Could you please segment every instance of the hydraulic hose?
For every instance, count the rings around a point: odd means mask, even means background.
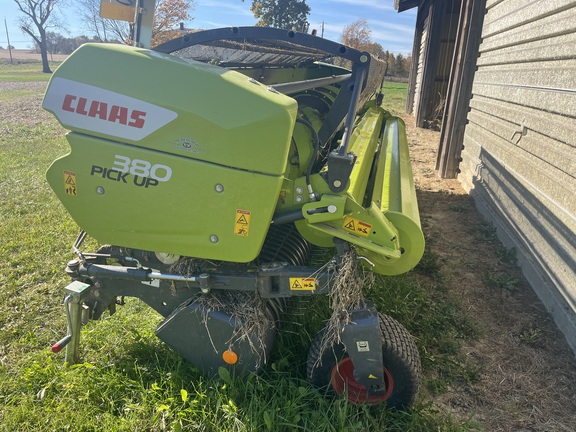
[[[320,143],[318,135],[316,131],[310,122],[301,118],[297,118],[295,121],[309,128],[311,132],[314,152],[308,164],[306,172],[306,182],[310,200],[313,201],[317,201],[317,198],[312,188],[311,181],[311,176],[312,170],[318,156],[320,147]]]

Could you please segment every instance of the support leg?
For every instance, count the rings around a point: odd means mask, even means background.
[[[82,312],[82,300],[80,300],[79,296],[73,296],[71,300],[66,307],[68,308],[67,313],[69,317],[68,324],[68,334],[71,338],[66,347],[65,361],[70,365],[75,364],[79,362],[79,351],[80,337],[82,324],[81,320]]]
[[[52,351],[56,353],[60,352],[62,348],[66,347],[65,361],[70,365],[74,364],[79,362],[79,346],[82,323],[83,301],[85,297],[90,291],[90,285],[78,281],[74,281],[65,288],[66,296],[64,303],[67,320],[67,335],[51,347]]]

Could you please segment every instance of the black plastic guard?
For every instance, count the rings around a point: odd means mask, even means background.
[[[218,310],[208,310],[199,302],[192,299],[182,304],[159,325],[156,331],[157,336],[205,374],[211,376],[217,376],[219,367],[235,369],[236,374],[243,375],[258,371],[265,363],[275,341],[276,335],[275,324],[271,318],[269,325],[264,326],[265,330],[264,334],[259,336],[255,334],[243,335],[236,321],[231,314]],[[224,362],[223,353],[230,349],[237,355],[238,361],[234,366]]]

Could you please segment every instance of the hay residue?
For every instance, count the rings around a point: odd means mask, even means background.
[[[341,327],[350,323],[350,312],[361,307],[363,297],[362,292],[365,287],[373,286],[374,280],[374,273],[359,267],[357,254],[353,248],[346,253],[338,258],[338,270],[330,290],[329,297],[332,313],[326,324],[326,331],[322,340],[320,351],[322,353],[327,349],[337,344],[341,344]]]
[[[265,300],[256,292],[246,292],[214,290],[206,294],[199,295],[195,301],[197,304],[201,305],[204,311],[203,321],[215,352],[219,352],[218,348],[213,343],[208,325],[209,314],[214,311],[220,311],[229,315],[233,330],[231,337],[227,342],[229,350],[237,343],[247,343],[251,350],[257,357],[257,368],[266,363],[266,335],[271,329],[275,329],[275,324]]]
[[[168,271],[169,273],[181,275],[189,277],[199,273],[202,271],[205,264],[204,260],[186,257],[180,259],[169,267]]]

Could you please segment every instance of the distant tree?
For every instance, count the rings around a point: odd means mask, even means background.
[[[408,77],[411,66],[411,62],[412,60],[410,55],[406,57],[405,57],[403,61],[404,68],[403,66],[403,68],[405,72],[405,76]]]
[[[180,36],[179,28],[179,24],[193,19],[190,13],[194,10],[194,4],[195,0],[159,0],[156,6],[154,21],[154,25],[152,37],[152,46],[155,46]]]
[[[404,76],[406,74],[404,61],[404,56],[400,53],[398,54],[397,54],[394,60],[395,62],[396,74],[400,76]]]
[[[375,55],[376,56],[381,59],[383,59],[384,53],[383,47],[378,43],[374,42],[367,45],[364,50]]]
[[[387,70],[388,75],[396,76],[396,75],[398,68],[396,64],[396,56],[392,53],[388,51],[386,51],[386,62],[388,65],[388,72]]]
[[[362,51],[368,52],[383,60],[387,60],[384,56],[384,51],[382,46],[378,43],[372,41],[371,36],[371,32],[366,19],[363,18],[345,27],[344,28],[341,34],[340,39],[343,44]],[[343,66],[347,67],[351,66],[346,62],[340,62]]]
[[[57,33],[53,32],[47,32],[46,35],[46,44],[47,52],[51,55],[55,53],[58,53],[58,45],[61,45],[62,43],[63,36]],[[36,45],[36,46],[39,52],[40,49],[38,45]]]
[[[120,28],[127,27],[123,22],[114,20],[108,20],[100,17],[100,0],[78,0],[76,8],[80,18],[83,22],[86,29],[93,33],[100,42],[109,42],[108,36],[113,33],[118,38],[124,40],[124,37],[118,36],[121,32]],[[117,31],[112,29],[117,27]]]
[[[368,26],[367,20],[363,18],[347,26],[342,31],[340,39],[343,44],[350,47],[363,51],[367,51],[367,48],[373,44],[371,37],[371,31]]]
[[[180,35],[178,29],[179,23],[189,21],[193,19],[191,13],[194,9],[195,0],[158,0],[155,5],[154,20],[151,45],[155,46]],[[78,12],[87,29],[97,37],[102,42],[108,42],[112,40],[119,40],[127,44],[132,44],[132,38],[133,24],[123,21],[101,18],[100,15],[100,0],[78,0]]]
[[[308,22],[307,19],[310,12],[310,7],[306,4],[306,0],[253,0],[251,7],[254,17],[259,19],[255,26],[272,27],[283,29],[302,31],[307,31]]]
[[[44,73],[52,73],[48,62],[47,49],[47,30],[52,24],[56,25],[55,15],[53,13],[55,9],[63,0],[14,0],[20,10],[25,16],[19,20],[21,30],[30,36],[40,48],[43,70]]]

